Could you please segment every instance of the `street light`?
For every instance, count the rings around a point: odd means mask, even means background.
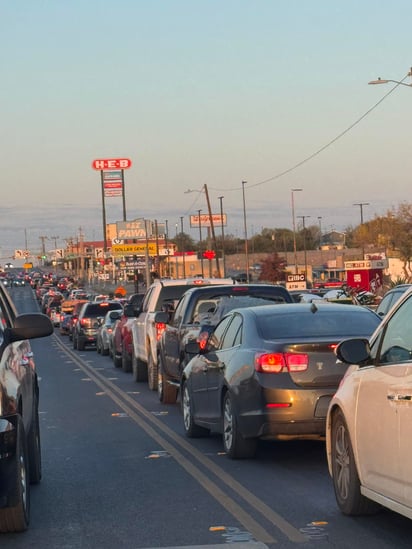
[[[184,217],[182,216],[180,217],[181,227],[181,249],[182,253],[183,273],[183,278],[186,278],[186,274],[185,257],[184,241],[183,228],[183,223]]]
[[[244,229],[245,249],[246,274],[246,280],[249,284],[249,267],[248,246],[247,228],[246,213],[245,192],[245,186],[247,183],[246,181],[242,181],[242,185],[243,205]]]
[[[202,239],[201,220],[201,209],[199,209],[198,211],[198,215],[199,235],[199,247],[201,266],[201,272],[203,278],[204,276],[204,272],[203,253]]]
[[[225,240],[224,227],[223,206],[223,200],[224,196],[223,196],[218,197],[218,198],[220,202],[220,206],[221,226],[222,250],[222,257],[223,277],[227,276],[226,275],[225,256]]]
[[[296,237],[296,229],[295,218],[294,197],[294,192],[304,191],[300,188],[294,188],[292,189],[291,190],[291,200],[292,212],[293,234],[293,238],[294,258],[295,270],[295,274],[298,274],[297,258]]]
[[[302,219],[303,223],[303,231],[304,251],[304,262],[305,280],[307,277],[307,259],[306,240],[306,234],[305,219],[311,217],[308,215],[300,215],[302,216],[297,216],[297,217]]]
[[[381,84],[394,83],[398,85],[403,85],[408,87],[412,87],[412,83],[405,83],[404,80],[409,77],[412,77],[412,67],[407,74],[401,81],[390,79],[383,79],[379,77],[378,79],[374,80],[368,82],[369,85],[376,85]]]

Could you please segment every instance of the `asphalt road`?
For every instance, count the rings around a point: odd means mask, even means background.
[[[231,461],[223,454],[220,436],[189,440],[184,435],[179,405],[162,405],[146,383],[134,383],[131,376],[114,367],[109,357],[102,357],[93,350],[73,351],[71,343],[56,331],[55,335],[32,343],[40,379],[40,417],[43,457],[43,481],[32,489],[31,525],[26,534],[0,535],[0,546],[15,549],[38,548],[87,549],[218,546],[236,544],[238,548],[315,548],[364,549],[411,548],[412,521],[385,510],[372,517],[347,518],[341,515],[337,508],[326,464],[324,442],[267,442],[260,444],[256,460]],[[18,311],[27,312],[37,307],[29,288],[11,289]]]

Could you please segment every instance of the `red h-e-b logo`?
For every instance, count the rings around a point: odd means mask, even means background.
[[[127,169],[131,167],[132,163],[130,159],[124,158],[117,158],[113,159],[97,159],[92,162],[93,169],[98,170],[108,170],[123,169]]]

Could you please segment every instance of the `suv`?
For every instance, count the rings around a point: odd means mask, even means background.
[[[184,294],[177,305],[172,317],[168,313],[158,312],[155,316],[155,323],[163,323],[165,327],[158,343],[158,393],[160,401],[164,403],[172,403],[176,402],[182,370],[193,356],[186,351],[186,344],[196,341],[205,343],[209,335],[223,316],[233,309],[255,306],[292,303],[293,299],[289,292],[282,286],[269,284],[243,284],[228,286],[213,286],[189,289]]]
[[[103,302],[88,302],[84,304],[81,309],[76,323],[73,330],[73,349],[84,350],[87,345],[96,345],[97,332],[102,323],[107,312],[115,310],[122,311],[123,307],[121,303],[117,301],[107,301]]]
[[[47,316],[40,313],[18,314],[8,293],[0,282],[0,533],[25,531],[29,525],[30,502],[29,483],[38,483],[41,479],[41,462],[39,420],[38,415],[39,387],[33,356],[28,339],[43,337],[53,333],[53,325]]]

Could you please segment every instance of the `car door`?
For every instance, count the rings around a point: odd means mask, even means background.
[[[231,320],[231,315],[226,317],[219,323],[209,339],[206,353],[198,355],[192,359],[190,363],[191,367],[190,372],[190,382],[196,417],[210,420],[212,417],[216,417],[216,410],[212,411],[210,407],[208,392],[208,377],[217,375],[220,370],[220,361],[217,352],[221,345],[222,339],[227,327]]]
[[[373,342],[371,351],[375,359],[375,366],[360,369],[357,409],[357,444],[359,459],[360,476],[364,485],[369,489],[402,503],[412,502],[412,467],[410,456],[412,433],[412,332],[410,321],[412,314],[412,298],[408,298],[388,320],[379,338]]]
[[[242,317],[238,314],[233,314],[226,318],[222,327],[224,331],[218,348],[215,354],[216,360],[209,363],[206,371],[208,400],[208,412],[210,417],[217,421],[222,417],[222,403],[221,399],[222,389],[224,385],[227,365],[230,363],[232,357],[237,350],[240,340],[242,321]]]

